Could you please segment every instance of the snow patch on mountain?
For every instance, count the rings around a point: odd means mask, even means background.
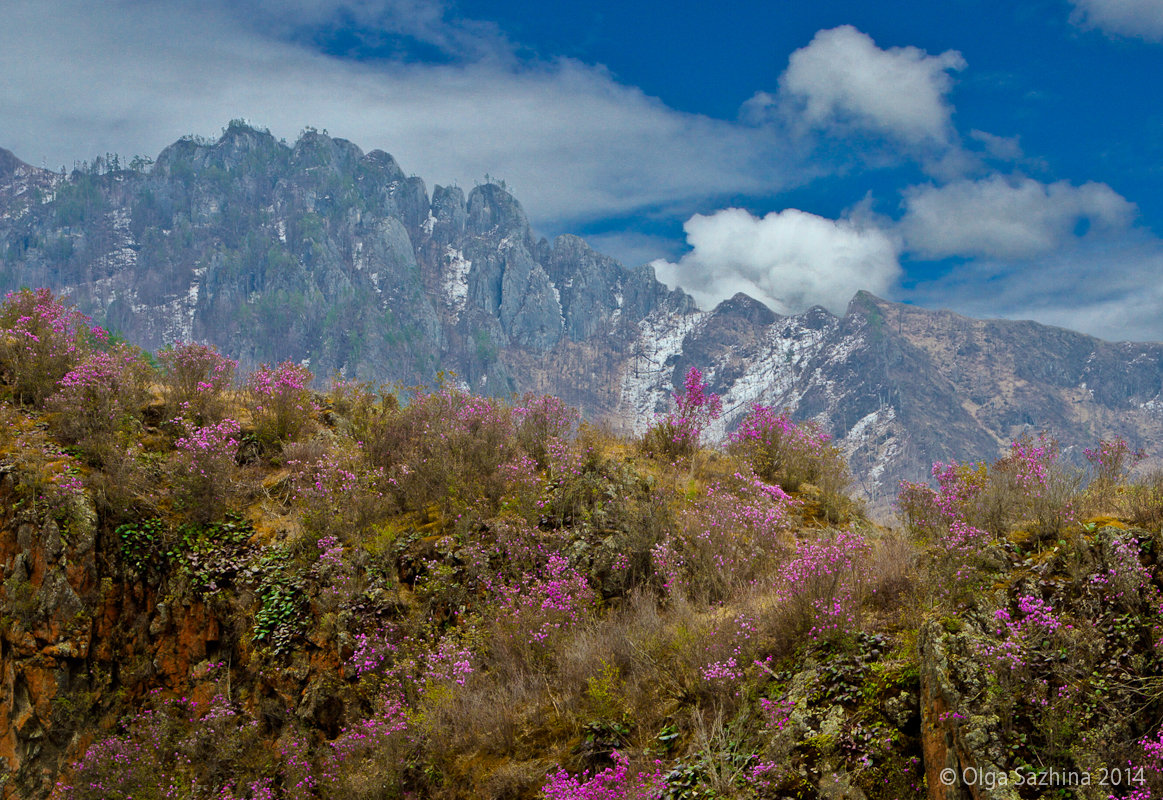
[[[881,497],[894,493],[896,486],[885,486],[886,471],[901,455],[906,437],[905,432],[898,421],[895,408],[890,405],[885,405],[859,419],[841,440],[837,442],[855,476],[855,490],[866,498]]]
[[[461,250],[448,246],[444,257],[445,267],[442,288],[443,297],[446,307],[453,311],[455,318],[458,319],[466,304],[468,295],[468,277],[472,262],[466,258]]]
[[[621,401],[629,426],[636,432],[642,432],[652,423],[660,409],[665,410],[672,394],[671,377],[674,360],[681,354],[684,340],[704,323],[708,316],[704,311],[683,315],[673,315],[665,311],[655,311],[638,323],[638,335],[634,342],[621,379]]]

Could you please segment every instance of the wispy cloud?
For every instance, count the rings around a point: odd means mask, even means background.
[[[1081,27],[1096,29],[1112,34],[1155,41],[1163,41],[1163,2],[1159,0],[1071,0],[1074,10],[1070,20]]]
[[[1163,242],[1143,231],[1135,231],[1118,239],[1100,238],[1081,242],[1075,247],[1020,262],[985,259],[967,263],[938,280],[921,284],[897,297],[925,306],[949,308],[971,316],[1028,319],[1084,332],[1109,340],[1163,341],[1163,317],[1158,312],[1163,303],[1163,287],[1157,277],[1163,273]]]
[[[315,43],[339,36],[351,41],[353,48],[390,57],[406,58],[418,48],[439,52],[452,61],[508,60],[514,56],[515,45],[491,22],[465,18],[452,13],[448,3],[438,0],[281,0],[275,4],[268,0],[204,0],[202,7],[212,6],[264,37]]]

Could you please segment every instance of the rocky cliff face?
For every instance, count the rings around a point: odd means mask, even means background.
[[[1156,453],[1163,442],[1163,345],[1114,344],[1033,323],[983,321],[893,304],[860,292],[841,318],[819,308],[783,318],[743,295],[703,312],[683,292],[666,290],[647,265],[629,270],[573,236],[537,240],[519,204],[500,184],[428,189],[381,150],[364,153],[351,142],[308,131],[292,146],[236,122],[215,142],[184,139],[165,149],[150,169],[102,161],[65,177],[29,166],[0,150],[0,289],[43,285],[69,293],[85,312],[149,350],[183,339],[207,341],[249,365],[286,359],[308,363],[321,379],[336,374],[362,380],[431,383],[439,370],[451,371],[475,391],[501,395],[527,390],[554,392],[592,418],[608,418],[640,431],[665,407],[689,364],[703,368],[729,409],[716,433],[730,429],[753,402],[768,403],[820,422],[839,439],[849,457],[861,493],[884,504],[901,478],[920,479],[934,459],[990,459],[1017,432],[1048,429],[1069,449],[1115,434]]]
[[[234,663],[252,657],[253,645],[242,643],[241,628],[226,604],[206,595],[192,595],[184,578],[168,581],[153,570],[127,568],[116,535],[100,517],[89,492],[78,492],[47,501],[52,477],[81,470],[81,464],[62,450],[34,422],[5,408],[4,458],[0,461],[0,800],[45,799],[72,762],[81,757],[95,736],[106,736],[126,713],[155,691],[183,697],[204,708],[221,689],[211,674],[214,662]],[[333,645],[302,652],[283,669],[247,675],[247,706],[254,712],[291,713],[327,729],[341,709],[334,693],[340,660]]]

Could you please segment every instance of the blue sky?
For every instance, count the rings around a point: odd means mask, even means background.
[[[214,137],[231,118],[244,117],[291,141],[308,125],[394,154],[405,169],[434,183],[470,186],[487,174],[506,179],[540,234],[579,233],[628,264],[652,262],[662,279],[689,290],[704,307],[744,290],[784,313],[819,303],[839,312],[860,287],[892,299],[983,316],[1031,318],[1120,340],[1163,338],[1163,0],[1035,0],[1031,2],[681,2],[484,2],[480,0],[149,0],[5,0],[0,18],[0,144],[30,163],[55,167],[106,152],[153,155],[186,132]]]

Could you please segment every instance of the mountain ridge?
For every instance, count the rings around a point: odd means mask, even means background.
[[[893,303],[859,291],[840,317],[818,307],[783,317],[743,294],[701,311],[687,293],[661,285],[649,264],[628,269],[573,235],[537,239],[520,204],[500,183],[486,182],[466,192],[409,177],[391,155],[308,129],[292,146],[244,123],[232,122],[215,142],[186,137],[163,149],[151,169],[105,157],[64,176],[24,164],[7,150],[0,153],[0,289],[39,284],[68,293],[83,311],[151,351],[179,340],[207,341],[248,366],[286,360],[308,363],[318,376],[430,385],[439,371],[454,372],[466,388],[499,396],[528,390],[556,394],[589,416],[639,433],[667,404],[689,365],[703,368],[728,411],[712,433],[722,437],[753,402],[767,403],[820,423],[844,448],[864,495],[881,501],[895,493],[897,480],[922,477],[933,460],[989,459],[1022,431],[1049,429],[1069,451],[1101,437],[1120,436],[1157,454],[1163,441],[1163,344],[1112,342],[1032,322],[980,320]]]

